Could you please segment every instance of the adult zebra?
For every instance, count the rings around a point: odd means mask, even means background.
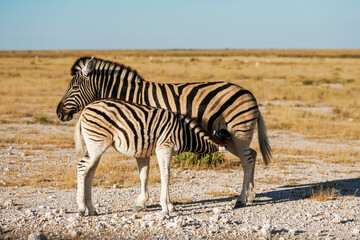
[[[251,92],[237,85],[225,82],[178,83],[174,84],[155,83],[146,81],[134,70],[121,64],[92,57],[82,57],[75,62],[71,69],[72,79],[64,96],[57,107],[57,116],[62,121],[70,121],[75,113],[81,110],[91,101],[102,98],[116,98],[144,105],[167,109],[175,113],[197,119],[203,126],[211,132],[226,129],[231,135],[231,140],[226,147],[228,151],[240,158],[243,168],[244,175],[241,193],[235,204],[235,208],[245,206],[247,202],[252,200],[255,194],[250,194],[249,187],[250,183],[254,188],[254,175],[256,152],[250,148],[255,126],[258,124],[258,140],[265,165],[270,162],[271,150],[266,132],[266,128],[255,98]]]
[[[221,131],[217,133],[220,138],[208,133],[200,127],[196,120],[185,117],[166,110],[137,104],[116,99],[102,99],[93,102],[86,106],[82,112],[75,130],[75,142],[77,151],[84,157],[78,162],[78,172],[77,201],[80,215],[84,215],[87,208],[89,215],[97,215],[96,211],[92,204],[91,195],[91,182],[102,155],[111,145],[119,152],[128,156],[135,157],[138,161],[138,165],[141,181],[145,183],[141,187],[141,191],[136,203],[136,207],[140,209],[145,209],[145,204],[149,197],[147,181],[147,175],[149,171],[149,165],[140,163],[148,163],[151,155],[156,154],[159,165],[161,177],[161,193],[160,202],[162,209],[162,213],[166,215],[174,209],[170,201],[169,190],[170,164],[171,156],[179,154],[183,152],[206,153],[212,153],[218,150],[218,145],[224,145],[230,140],[230,136],[227,132]]]

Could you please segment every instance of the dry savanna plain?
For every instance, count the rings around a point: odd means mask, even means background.
[[[29,234],[42,232],[48,239],[288,239],[360,239],[360,163],[360,50],[212,50],[110,51],[0,51],[0,239],[28,239]],[[139,179],[135,160],[128,158],[110,150],[103,156],[94,178],[93,200],[99,211],[100,216],[88,217],[77,216],[76,200],[76,165],[79,158],[75,154],[73,136],[74,128],[78,115],[71,122],[63,123],[56,118],[56,108],[71,80],[70,69],[75,60],[83,56],[94,56],[122,63],[136,69],[145,80],[157,82],[200,82],[225,81],[240,85],[250,90],[256,97],[268,129],[268,134],[274,155],[269,166],[264,166],[260,153],[257,161],[254,190],[257,194],[255,201],[244,208],[232,209],[236,198],[240,193],[243,175],[240,162],[227,152],[210,156],[183,155],[172,160],[170,195],[175,203],[177,211],[166,217],[159,215],[160,176],[155,156],[151,159],[150,182],[150,195],[148,211],[136,213],[132,209],[139,190]],[[251,146],[259,153],[256,135]]]

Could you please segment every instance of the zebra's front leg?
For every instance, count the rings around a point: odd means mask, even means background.
[[[146,205],[145,205],[149,197],[148,186],[148,179],[149,169],[150,157],[145,157],[147,158],[136,158],[139,173],[140,181],[140,193],[136,201],[135,207],[135,211],[143,211],[146,209]]]
[[[172,155],[172,149],[170,148],[161,148],[156,150],[156,153],[159,165],[161,177],[161,189],[160,204],[162,208],[161,214],[165,215],[169,215],[169,212],[171,212],[175,209],[172,203],[171,205],[169,193],[170,170],[170,162]]]

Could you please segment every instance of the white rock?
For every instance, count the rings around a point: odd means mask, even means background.
[[[50,212],[46,212],[45,215],[45,217],[49,219],[54,217],[54,215]]]
[[[178,227],[178,226],[177,222],[169,222],[166,224],[166,228],[174,228]]]
[[[221,209],[216,207],[214,209],[213,207],[213,211],[216,215],[217,214],[221,213]]]
[[[115,184],[111,187],[114,189],[118,188],[118,186],[119,185]]]
[[[291,228],[291,229],[288,230],[288,231],[291,235],[295,235],[296,231],[296,230]]]
[[[10,199],[4,202],[5,207],[6,206],[15,206],[15,203],[13,199]]]
[[[46,208],[42,205],[39,205],[38,207],[39,209],[43,209]]]
[[[217,215],[214,215],[209,218],[210,222],[216,222],[214,223],[218,222],[219,218],[220,220],[220,216],[216,214]]]
[[[355,236],[356,235],[360,233],[360,230],[358,228],[354,228],[352,232]]]
[[[79,232],[75,230],[71,230],[70,233],[71,238],[78,238],[76,237],[80,236],[80,232]]]
[[[340,215],[336,214],[335,213],[334,218],[331,222],[337,224],[341,223],[343,220],[343,219]]]
[[[263,226],[260,231],[261,231],[262,234],[267,235],[271,233],[271,226],[267,224]]]

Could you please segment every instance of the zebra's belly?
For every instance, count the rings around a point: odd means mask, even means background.
[[[148,146],[140,146],[136,147],[132,145],[126,146],[126,144],[122,144],[120,145],[114,146],[116,150],[122,154],[123,154],[130,157],[142,158],[149,157],[153,155],[155,155],[155,149],[152,145]]]

